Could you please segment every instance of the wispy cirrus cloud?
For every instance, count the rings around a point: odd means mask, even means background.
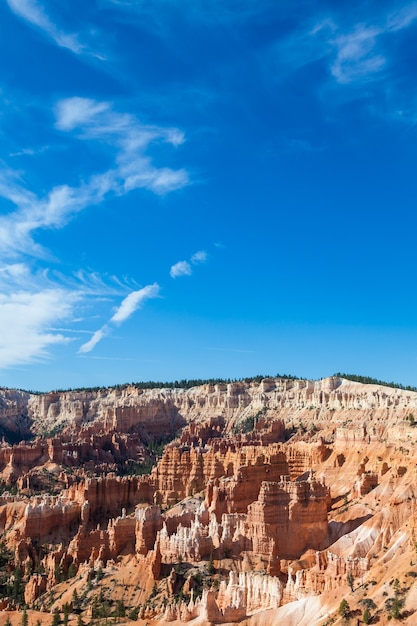
[[[119,324],[125,321],[148,300],[154,298],[158,297],[160,290],[158,283],[154,283],[131,293],[124,299],[110,320],[111,323]]]
[[[50,325],[70,318],[78,296],[56,287],[55,289],[44,289],[34,293],[19,291],[6,294],[0,294],[0,327],[8,332],[2,332],[0,342],[0,368],[6,368],[47,358],[49,348],[53,345],[65,343],[70,340],[63,334],[47,330]]]
[[[330,72],[339,84],[352,84],[375,80],[383,76],[383,70],[387,69],[391,61],[390,47],[391,37],[400,31],[409,28],[417,18],[417,3],[413,2],[396,11],[381,15],[379,19],[373,18],[372,24],[364,20],[347,27],[338,25],[336,21],[327,19],[315,28],[312,34],[324,38],[325,44],[330,62]]]
[[[175,128],[140,124],[136,117],[128,113],[120,113],[114,110],[111,104],[84,98],[74,97],[58,102],[55,109],[56,119],[56,128],[63,131],[73,131],[81,139],[89,141],[94,140],[103,141],[116,148],[115,168],[106,172],[105,177],[109,188],[115,193],[121,195],[135,189],[146,188],[161,196],[190,183],[188,172],[184,169],[175,170],[166,167],[160,168],[154,166],[150,158],[144,154],[152,142],[161,141],[176,147],[182,144],[185,140],[183,132]],[[99,186],[104,175],[98,178]]]
[[[80,347],[79,352],[80,354],[84,354],[89,352],[93,350],[100,341],[107,335],[109,331],[109,327],[105,324],[103,327],[94,332],[90,340],[86,342]]]
[[[77,35],[67,33],[60,29],[49,17],[40,3],[34,0],[6,0],[10,8],[13,12],[31,25],[40,29],[59,46],[65,48],[78,55],[87,51],[85,46],[79,42]]]
[[[357,25],[353,32],[338,36],[330,42],[336,52],[335,58],[331,65],[331,72],[334,77],[339,83],[344,84],[351,83],[355,81],[369,80],[383,70],[387,61],[383,54],[377,51],[377,38],[382,32],[380,28]]]
[[[134,280],[121,280],[115,276],[103,276],[95,272],[89,272],[85,270],[80,270],[69,275],[65,275],[58,271],[47,268],[37,269],[25,262],[20,261],[15,263],[5,263],[0,266],[0,292],[6,293],[30,291],[34,293],[46,290],[55,290],[58,284],[63,291],[77,293],[84,297],[119,297],[138,287]]]
[[[353,20],[345,14],[339,14],[336,8],[326,13],[322,10],[318,13],[309,15],[292,31],[285,37],[277,41],[272,48],[276,70],[279,77],[285,77],[311,64],[319,62],[327,66],[330,75],[337,84],[343,86],[353,86],[382,79],[391,68],[395,54],[393,35],[411,27],[417,19],[417,2],[412,2],[397,10],[391,11],[382,5],[377,12],[367,12],[365,5],[361,12],[352,14]]]
[[[207,253],[204,251],[199,251],[191,256],[190,262],[184,260],[178,262],[171,266],[170,271],[170,275],[173,279],[183,276],[191,276],[193,272],[192,265],[197,265],[206,262],[207,258]]]
[[[76,316],[78,310],[88,308],[99,300],[110,300],[129,291],[110,321],[115,324],[123,321],[131,315],[150,297],[157,296],[157,287],[152,285],[144,289],[131,291],[131,286],[115,277],[106,278],[82,271],[71,277],[62,276],[56,273],[52,275],[48,270],[35,271],[27,264],[20,262],[0,266],[0,328],[8,330],[0,334],[0,369],[47,360],[53,346],[74,341],[74,334],[85,334],[90,332],[74,323],[81,321]],[[93,348],[111,329],[106,325],[93,335],[87,344]],[[65,321],[66,327],[58,326]]]
[[[27,285],[31,277],[29,269],[27,265],[23,263],[13,263],[15,264],[10,264],[0,267],[0,289],[4,289],[4,286],[9,284],[12,282],[16,285],[22,286],[22,284]]]
[[[65,184],[54,187],[42,198],[24,186],[24,180],[21,174],[9,169],[0,172],[0,195],[16,206],[16,210],[0,217],[0,237],[1,255],[29,254],[41,257],[47,254],[35,241],[33,235],[38,229],[62,228],[74,215],[90,206],[100,204],[108,194],[121,196],[140,188],[149,190],[158,195],[163,195],[189,184],[189,176],[187,170],[156,166],[146,152],[152,142],[162,141],[175,147],[184,142],[184,134],[178,129],[140,124],[133,114],[115,112],[109,103],[76,97],[59,101],[55,107],[56,129],[65,132],[73,132],[80,140],[107,142],[115,150],[114,165],[106,171],[90,175],[82,184],[76,187]]]
[[[413,2],[403,6],[389,13],[386,20],[386,27],[388,31],[394,32],[407,28],[417,19],[417,2]]]
[[[50,147],[47,145],[36,148],[23,148],[20,150],[9,154],[9,157],[29,156],[33,156],[37,154],[41,154],[47,151]]]
[[[102,339],[111,333],[112,325],[119,325],[123,323],[148,300],[158,297],[160,292],[160,286],[156,283],[130,293],[122,302],[108,322],[95,332],[89,341],[85,342],[79,349],[79,353],[83,354],[91,352]]]
[[[161,288],[157,282],[146,286],[138,290],[133,291],[125,297],[108,322],[101,326],[98,330],[94,332],[91,338],[80,347],[79,354],[85,354],[91,352],[98,344],[103,339],[111,333],[114,326],[118,326],[124,322],[129,318],[149,300],[159,297]],[[170,274],[172,278],[188,275],[192,274],[192,265],[197,265],[203,263],[207,260],[207,253],[204,251],[199,251],[192,255],[189,263],[186,261],[181,261],[173,265],[170,269]]]
[[[0,174],[0,196],[8,200],[16,206],[16,211],[0,216],[0,232],[1,256],[17,256],[22,254],[43,257],[48,256],[47,252],[34,240],[33,235],[39,229],[61,228],[77,213],[88,206],[100,203],[112,188],[112,183],[110,178],[107,174],[91,177],[89,181],[77,188],[66,185],[54,187],[44,198],[40,198],[21,184],[14,172],[4,171]]]
[[[92,124],[96,120],[98,115],[109,110],[109,104],[106,102],[99,102],[89,98],[71,97],[58,102],[55,108],[56,122],[56,127],[61,130],[68,131],[88,124]],[[99,126],[96,122],[96,127]],[[113,131],[116,129],[113,127]]]
[[[82,97],[72,97],[58,101],[55,107],[56,127],[61,130],[66,131],[78,130],[81,138],[94,139],[101,139],[119,145],[121,149],[128,151],[134,151],[145,148],[153,140],[160,139],[175,146],[181,145],[185,140],[184,133],[176,128],[140,124],[136,117],[128,113],[122,113],[115,111],[111,103]]]
[[[37,235],[39,230],[63,228],[79,212],[104,201],[108,195],[121,196],[141,187],[161,196],[190,183],[187,170],[157,166],[146,152],[152,142],[162,142],[177,148],[184,140],[184,134],[178,129],[141,124],[132,114],[116,112],[110,103],[80,98],[70,98],[59,101],[55,108],[55,127],[58,132],[68,134],[86,143],[106,142],[113,153],[113,163],[109,169],[83,177],[83,182],[78,186],[63,184],[53,187],[40,197],[25,184],[25,173],[5,168],[0,172],[0,196],[9,202],[10,209],[0,216],[0,286],[3,293],[0,300],[0,326],[6,329],[13,319],[13,331],[0,337],[0,368],[46,358],[52,345],[72,341],[69,332],[59,332],[52,329],[65,321],[69,328],[78,316],[78,308],[85,306],[87,301],[125,296],[120,305],[109,320],[80,349],[81,353],[89,352],[116,326],[124,322],[149,299],[157,297],[160,285],[154,284],[140,289],[115,277],[107,278],[83,271],[66,276],[48,268],[37,269],[35,263],[53,260],[54,256],[37,242]],[[34,260],[33,266],[26,263],[29,256]]]

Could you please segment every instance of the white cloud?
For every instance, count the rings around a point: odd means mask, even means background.
[[[0,268],[0,287],[2,284],[2,282],[7,281],[7,282],[11,281],[16,282],[27,281],[30,274],[28,266],[23,263],[13,263]]]
[[[84,270],[78,270],[72,278],[61,276],[60,281],[65,283],[68,287],[80,291],[86,295],[103,296],[107,297],[112,296],[120,296],[133,288],[138,286],[136,282],[131,280],[126,280],[122,281],[116,276],[103,276],[95,272],[87,272]]]
[[[71,276],[65,276],[57,272],[34,269],[22,260],[30,256],[48,260],[52,256],[35,241],[37,230],[62,228],[79,212],[104,200],[108,194],[121,196],[134,189],[143,188],[160,195],[189,184],[188,173],[184,170],[156,166],[145,152],[151,142],[162,141],[176,147],[184,141],[184,134],[177,129],[143,125],[131,114],[114,112],[110,103],[80,98],[69,98],[57,103],[55,110],[57,131],[76,133],[81,140],[106,142],[114,152],[114,165],[105,171],[86,176],[78,187],[64,184],[50,188],[42,198],[25,187],[24,173],[6,169],[0,170],[0,195],[16,207],[0,216],[0,295],[0,328],[12,330],[0,339],[0,368],[33,361],[47,356],[52,345],[70,341],[71,326],[79,314],[76,308],[85,304],[88,298],[100,299],[123,295],[130,291],[109,321],[92,335],[91,339],[81,346],[79,353],[89,352],[112,330],[112,326],[123,323],[149,299],[158,297],[159,285],[155,284],[139,289],[136,283],[120,281],[117,277],[104,277],[83,271]],[[12,5],[26,11],[37,6],[25,1],[21,4],[14,0]],[[67,330],[58,332],[54,330],[65,318]]]
[[[103,327],[95,332],[94,333],[90,340],[83,344],[79,349],[79,353],[83,354],[89,352],[94,349],[95,346],[106,336],[108,328],[107,326],[103,326]]]
[[[198,251],[191,257],[191,261],[193,264],[197,264],[205,262],[207,259],[207,253],[204,251]]]
[[[9,200],[17,206],[17,211],[0,216],[0,243],[2,257],[16,255],[17,253],[43,257],[47,256],[46,251],[33,240],[32,233],[41,228],[61,228],[78,212],[91,205],[100,203],[112,187],[111,180],[106,176],[93,177],[85,184],[77,188],[64,185],[53,188],[45,198],[40,199],[17,183],[12,175],[8,180],[8,172],[0,176],[0,196]]]
[[[191,276],[193,272],[191,265],[197,265],[203,263],[207,260],[207,254],[205,251],[201,250],[192,255],[190,262],[186,261],[180,261],[171,266],[170,271],[170,276],[173,278],[184,276]]]
[[[158,284],[154,283],[131,293],[123,300],[120,306],[112,317],[110,321],[118,324],[123,322],[129,318],[137,309],[141,307],[146,300],[155,298],[159,295],[160,289]]]
[[[369,78],[383,69],[386,63],[386,59],[380,54],[375,51],[377,37],[381,34],[381,30],[374,27],[366,27],[362,25],[358,25],[354,32],[340,36],[333,40],[332,43],[337,51],[335,59],[331,66],[331,71],[333,75],[339,83],[348,83]]]
[[[98,102],[92,99],[77,97],[71,97],[58,102],[55,109],[56,121],[56,126],[58,129],[68,131],[88,123],[95,118],[99,114],[109,109],[109,104],[106,102]]]
[[[50,19],[40,4],[34,0],[7,0],[8,5],[13,12],[31,24],[37,27],[44,32],[59,46],[68,49],[77,55],[85,52],[85,47],[80,43],[75,35],[66,33],[60,30]]]
[[[78,131],[82,139],[104,141],[117,148],[115,169],[106,172],[109,189],[120,194],[139,188],[146,188],[158,194],[164,194],[189,184],[189,176],[185,169],[174,170],[166,167],[158,168],[153,165],[151,159],[144,154],[150,143],[161,140],[176,147],[186,141],[183,132],[176,128],[141,124],[136,117],[128,113],[121,113],[114,111],[110,103],[76,97],[60,101],[55,107],[56,125],[57,129]]]
[[[288,37],[280,37],[272,47],[274,68],[279,77],[283,78],[287,75],[313,63],[322,62],[328,66],[332,77],[338,85],[346,85],[353,86],[386,78],[388,72],[392,67],[393,58],[390,37],[395,33],[411,26],[417,18],[417,2],[413,2],[391,13],[384,10],[384,4],[380,2],[380,7],[370,15],[364,6],[360,12],[352,13],[352,18],[361,15],[361,20],[352,21],[350,15],[338,11],[337,7],[330,13],[324,14],[322,10],[313,15],[306,25],[302,20],[299,28],[289,33]]]
[[[388,16],[387,23],[387,29],[394,32],[408,27],[417,17],[417,3],[413,2],[392,13]]]
[[[371,26],[365,22],[356,24],[348,30],[338,27],[333,20],[326,19],[312,30],[311,34],[316,40],[321,39],[320,49],[331,57],[330,70],[337,82],[341,84],[360,83],[372,80],[378,79],[389,64],[389,58],[387,54],[387,46],[382,47],[381,38],[409,27],[417,18],[417,3],[414,2],[378,20],[374,20]]]
[[[174,129],[168,129],[167,134],[167,141],[173,145],[178,146],[184,143],[185,139],[185,136],[183,132],[178,130],[179,129],[172,128]]]
[[[17,262],[0,266],[0,328],[5,329],[0,335],[0,369],[44,359],[50,356],[50,350],[54,345],[73,342],[71,335],[91,333],[84,328],[74,328],[74,324],[84,320],[77,317],[80,308],[88,304],[109,301],[131,289],[134,282],[121,281],[115,276],[105,277],[82,270],[70,277],[46,270],[33,271],[28,264]],[[159,286],[155,284],[134,291],[125,298],[111,320],[115,323],[124,321],[149,298],[158,296]],[[95,333],[80,349],[81,353],[91,351],[103,337],[111,332],[111,324],[106,324]],[[67,324],[61,327],[63,320]]]
[[[160,289],[159,284],[155,283],[130,293],[123,301],[109,321],[93,334],[92,338],[81,346],[79,350],[80,355],[92,351],[101,340],[111,332],[111,324],[119,325],[125,321],[148,300],[159,296]]]
[[[50,145],[45,145],[35,148],[22,148],[21,150],[9,154],[10,157],[31,156],[44,153],[50,149]]]
[[[183,187],[187,185],[189,181],[188,174],[185,169],[174,171],[165,167],[164,169],[150,172],[149,179],[146,185],[147,188],[159,195],[164,195],[169,192]]]
[[[192,275],[192,269],[190,265],[187,261],[180,261],[170,267],[170,275],[172,278],[176,278],[182,276],[188,276]]]
[[[166,167],[156,167],[144,152],[152,141],[162,140],[175,146],[183,141],[183,134],[178,129],[141,125],[135,117],[129,114],[114,112],[109,103],[81,98],[71,98],[60,101],[55,107],[56,128],[62,131],[77,131],[81,139],[105,141],[116,149],[114,167],[89,177],[78,187],[63,185],[53,187],[42,199],[24,187],[21,176],[8,169],[0,173],[0,195],[14,204],[17,210],[0,217],[0,250],[3,255],[13,256],[23,253],[41,257],[47,254],[33,239],[33,233],[40,228],[61,228],[76,214],[87,207],[101,203],[108,194],[123,195],[140,188],[147,189],[160,196],[189,184],[189,176],[185,169],[174,170]]]
[[[50,325],[70,317],[77,296],[59,289],[46,289],[36,293],[20,292],[0,295],[0,328],[4,329],[0,336],[0,368],[5,368],[20,364],[26,364],[46,358],[48,354],[48,349],[53,345],[69,341],[64,335],[49,330]]]
[[[140,188],[146,188],[159,195],[164,195],[169,192],[186,186],[189,182],[188,173],[183,169],[175,171],[168,169],[157,169],[153,167],[147,159],[137,159],[120,167],[119,171],[123,179],[123,192],[125,193]]]
[[[66,131],[78,130],[83,138],[100,139],[119,146],[122,153],[130,154],[146,148],[152,140],[161,139],[174,146],[181,145],[185,140],[184,132],[174,127],[165,127],[141,124],[135,116],[129,113],[121,113],[114,110],[110,102],[103,102],[88,98],[76,97],[70,97],[57,102],[55,108],[56,128]]]

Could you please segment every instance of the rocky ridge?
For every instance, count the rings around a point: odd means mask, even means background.
[[[23,602],[49,619],[55,609],[69,611],[75,626],[80,615],[94,624],[111,614],[131,623],[250,624],[330,624],[343,620],[338,611],[342,598],[348,598],[350,615],[363,622],[366,608],[381,625],[398,616],[411,625],[417,617],[416,492],[417,393],[375,385],[364,385],[334,377],[320,381],[265,379],[260,382],[204,385],[190,389],[117,389],[35,395],[9,390],[0,390],[0,422],[8,439],[34,437],[13,445],[4,438],[0,448],[0,479],[4,488],[0,500],[0,529],[1,605],[5,611],[20,608]]]

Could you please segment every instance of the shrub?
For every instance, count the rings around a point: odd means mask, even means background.
[[[372,610],[376,608],[376,605],[374,601],[370,598],[364,598],[360,600],[359,599],[359,603],[367,609],[372,609]]]
[[[401,619],[401,609],[403,605],[403,600],[400,599],[396,593],[394,598],[388,598],[385,602],[385,606],[388,613],[388,618]]]
[[[339,615],[343,617],[345,619],[349,617],[350,613],[350,607],[346,599],[343,599],[340,604],[338,610]]]
[[[56,608],[53,615],[52,626],[59,626],[60,622],[61,622],[59,610],[57,609]]]
[[[128,615],[128,619],[134,621],[138,621],[138,617],[140,609],[140,606],[138,606],[130,611]]]

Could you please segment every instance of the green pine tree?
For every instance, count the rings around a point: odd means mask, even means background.
[[[29,621],[28,617],[27,610],[25,609],[22,616],[21,622],[21,626],[28,626]]]
[[[68,569],[68,578],[73,578],[76,574],[76,568],[73,563],[71,563]]]
[[[13,583],[11,591],[11,595],[14,600],[18,602],[23,602],[24,589],[23,580],[23,572],[19,566],[15,568],[14,574]]]
[[[123,600],[118,600],[116,604],[115,615],[117,617],[125,617],[126,613],[125,605],[124,604]]]
[[[64,626],[68,626],[69,617],[70,609],[68,603],[65,603],[63,609],[64,613],[64,617],[63,620]]]
[[[350,611],[350,607],[346,599],[343,599],[340,604],[338,610],[339,615],[345,619],[349,617]]]
[[[61,622],[60,618],[60,614],[57,608],[56,608],[54,612],[53,617],[52,626],[59,626],[60,622]]]

